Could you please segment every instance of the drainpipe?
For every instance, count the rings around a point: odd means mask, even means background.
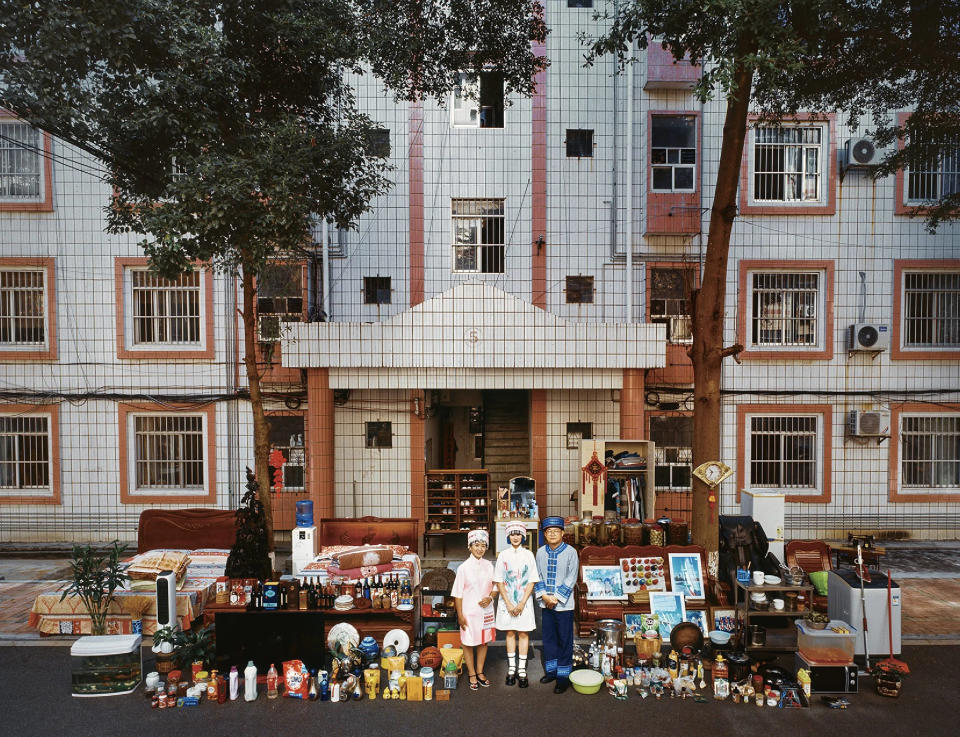
[[[625,323],[631,323],[633,319],[633,296],[632,292],[633,272],[633,250],[634,222],[633,193],[634,157],[634,63],[629,61],[627,71],[626,138],[627,136],[626,187],[626,244],[625,285],[626,301],[625,306],[626,316]],[[634,57],[634,46],[631,40],[630,49],[630,58]]]
[[[322,261],[322,280],[323,302],[323,311],[327,322],[331,321],[330,300],[330,261],[328,235],[328,223],[325,215],[321,223]]]
[[[224,273],[223,285],[226,304],[225,317],[225,359],[224,364],[226,393],[234,398],[226,403],[227,425],[230,429],[227,435],[227,483],[229,508],[236,509],[239,505],[240,498],[239,485],[239,432],[238,401],[236,397],[237,383],[237,304],[236,281],[234,274]]]
[[[612,86],[613,122],[613,144],[611,174],[611,193],[609,219],[610,237],[610,256],[612,262],[617,259],[617,238],[618,176],[618,158],[619,154],[617,118],[619,77],[618,60],[615,54],[611,57],[612,75],[611,73]],[[615,0],[614,5],[615,21],[619,16],[619,3]]]

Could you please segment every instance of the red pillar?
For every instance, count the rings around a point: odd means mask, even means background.
[[[424,455],[425,437],[425,392],[421,390],[413,390],[410,395],[410,508],[410,516],[418,520],[420,533],[424,533],[425,519],[425,459]]]
[[[334,412],[333,393],[329,386],[329,370],[325,368],[307,369],[308,414],[307,425],[307,443],[310,497],[314,503],[314,519],[335,518],[335,454]]]
[[[634,440],[646,438],[644,410],[644,372],[639,369],[623,369],[623,385],[620,398],[620,439],[627,439]]]
[[[423,164],[423,103],[418,101],[410,103],[408,136],[409,140],[408,156],[409,240],[409,305],[413,307],[423,302],[424,298],[424,187]]]

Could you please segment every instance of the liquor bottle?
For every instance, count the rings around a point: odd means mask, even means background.
[[[377,575],[376,589],[377,591],[377,596],[383,596],[383,577],[382,579],[379,573]]]
[[[298,597],[298,610],[307,610],[309,607],[309,590],[306,583],[305,579],[299,590]]]
[[[267,673],[267,693],[268,699],[274,699],[279,696],[278,687],[278,673],[273,663],[271,663]]]
[[[371,600],[372,595],[371,592],[370,579],[369,577],[365,577],[363,583],[363,587],[362,591],[364,599]]]
[[[396,608],[399,602],[399,583],[396,577],[392,575],[391,580],[391,592],[390,590],[391,606],[392,608]]]

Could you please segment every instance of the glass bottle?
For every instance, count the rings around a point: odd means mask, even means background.
[[[317,671],[314,669],[310,669],[309,686],[307,698],[311,701],[317,701],[319,698],[319,690],[317,682]]]

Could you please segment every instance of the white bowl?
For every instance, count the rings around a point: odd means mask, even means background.
[[[782,583],[781,579],[779,577],[771,575],[766,575],[763,582],[767,585],[778,585]]]
[[[763,592],[751,592],[750,595],[751,600],[756,601],[762,601],[766,600],[766,594]]]
[[[729,632],[718,630],[714,630],[709,633],[710,640],[715,644],[720,645],[726,645],[731,638],[731,633]]]

